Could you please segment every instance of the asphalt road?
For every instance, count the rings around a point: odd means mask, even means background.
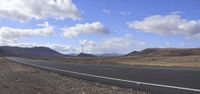
[[[128,88],[132,88],[137,90],[141,90],[153,93],[154,94],[200,94],[200,70],[185,69],[163,68],[143,67],[139,67],[120,65],[113,65],[91,64],[75,64],[69,63],[59,62],[44,60],[36,60],[19,58],[11,57],[7,57],[7,59],[16,63],[18,63],[30,66],[39,68],[45,70],[54,72],[69,76],[96,82],[99,82],[112,85]]]

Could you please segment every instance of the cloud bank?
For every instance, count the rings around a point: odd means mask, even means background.
[[[36,35],[48,35],[52,33],[53,33],[54,28],[47,23],[49,22],[45,22],[42,24],[38,24],[39,28],[40,27],[42,28],[30,29],[22,29],[18,28],[4,27],[0,27],[0,42],[1,40],[0,44],[4,44],[6,43],[13,42],[20,38],[25,37]]]
[[[64,34],[63,34],[64,36],[69,38],[76,37],[82,34],[86,35],[89,34],[97,34],[95,33],[102,34],[108,34],[109,32],[109,31],[102,23],[98,22],[94,22],[92,23],[80,24],[76,24],[75,26],[63,28]]]
[[[25,22],[31,20],[32,18],[37,19],[42,19],[49,18],[60,19],[62,20],[68,18],[76,20],[76,19],[80,19],[80,13],[77,7],[73,4],[72,0],[1,0],[0,3],[0,16],[11,19],[16,20],[21,22]]]
[[[144,49],[147,45],[148,44],[144,41],[139,41],[132,38],[134,37],[130,36],[126,36],[122,35],[121,37],[114,37],[106,38],[102,40],[98,41],[85,40],[81,40],[80,42],[81,46],[83,44],[85,44],[84,49],[85,47],[85,52],[88,53],[103,54],[107,53],[106,54],[110,53],[125,54],[134,50],[139,50]],[[76,48],[77,50],[75,51],[81,52],[81,48]]]
[[[164,15],[166,16],[159,15],[155,15],[147,17],[144,20],[140,21],[135,21],[129,22],[127,23],[129,28],[135,29],[138,30],[145,32],[158,34],[163,35],[184,35],[185,37],[192,38],[196,38],[200,39],[200,20],[193,20],[183,19],[180,15],[176,14],[171,14],[169,15]]]

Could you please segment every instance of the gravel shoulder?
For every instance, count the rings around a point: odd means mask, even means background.
[[[0,94],[150,94],[145,92],[122,88],[103,84],[91,82],[74,78],[69,77],[50,72],[45,71],[30,67],[25,66],[23,65],[12,63],[8,61],[4,58],[0,58]]]

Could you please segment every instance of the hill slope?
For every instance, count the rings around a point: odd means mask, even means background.
[[[127,56],[131,56],[146,57],[154,57],[169,56],[183,56],[196,55],[200,55],[200,48],[147,48],[149,49],[145,49],[141,51],[134,51],[126,55]]]
[[[28,48],[16,47],[4,46],[0,46],[0,56],[7,56],[22,57],[64,57],[64,55],[57,52],[49,48],[45,47],[38,47]]]

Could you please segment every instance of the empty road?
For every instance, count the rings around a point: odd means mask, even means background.
[[[39,60],[27,59],[11,57],[7,57],[8,60],[25,65],[26,65],[39,68],[45,70],[58,73],[65,75],[74,77],[91,81],[98,82],[122,87],[131,88],[138,90],[148,91],[154,94],[200,94],[200,70],[185,69],[163,68],[143,67],[139,67],[120,65],[113,65],[91,64],[76,64],[60,62],[44,60]]]

